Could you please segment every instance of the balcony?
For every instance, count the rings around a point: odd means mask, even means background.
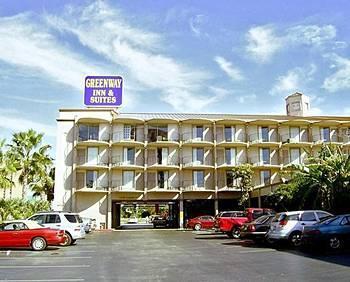
[[[239,162],[235,160],[227,160],[229,161],[219,162],[218,165],[218,169],[227,169],[235,167],[244,164],[241,162]]]
[[[77,182],[77,188],[76,192],[108,192],[108,185],[97,181],[98,182],[87,184],[84,182]]]
[[[143,184],[142,186],[135,183],[135,181],[131,183],[124,183],[120,180],[115,180],[117,181],[112,181],[111,190],[113,192],[134,192],[143,193],[144,189]]]
[[[210,184],[205,182],[207,181],[201,180],[203,181],[197,181],[197,183],[193,183],[195,182],[191,180],[184,180],[182,186],[185,192],[198,191],[209,191],[207,192],[215,191],[215,187],[212,183],[212,185],[208,185]]]
[[[143,161],[142,161],[137,158],[136,158],[129,160],[124,160],[124,156],[122,155],[118,155],[116,156],[112,156],[112,168],[115,169],[130,169],[134,170],[135,169],[142,170],[144,169],[144,165]]]
[[[307,136],[301,136],[293,137],[289,134],[285,134],[287,135],[281,135],[280,138],[283,147],[292,147],[307,146],[311,146],[312,142],[309,142]]]
[[[321,146],[324,144],[329,144],[331,143],[337,145],[341,145],[344,141],[344,136],[335,133],[331,135],[321,134],[317,134],[312,136],[313,144],[313,146]]]
[[[263,136],[259,134],[250,134],[248,138],[249,142],[249,146],[259,146],[263,145],[266,146],[279,147],[280,145],[280,143],[277,137],[271,137],[267,135],[265,136]]]
[[[260,160],[257,158],[250,158],[248,161],[253,167],[258,168],[268,168],[272,169],[275,168],[280,169],[281,167],[282,166],[275,161],[269,160]]]
[[[79,156],[77,160],[77,168],[80,169],[108,169],[109,165],[108,161],[106,159],[99,156],[95,160],[91,160],[89,161],[86,156]]]
[[[205,158],[202,160],[193,160],[193,158],[191,157],[184,157],[182,161],[183,167],[185,169],[210,169],[214,168],[214,165],[211,158]]]
[[[343,146],[350,146],[350,135],[343,135],[342,138]]]
[[[208,137],[203,136],[205,135],[199,137],[193,136],[193,132],[185,132],[182,134],[182,138],[181,138],[183,145],[204,146],[210,146],[214,145],[214,143],[212,139]]]
[[[91,146],[105,146],[109,145],[109,141],[110,137],[109,134],[104,134],[103,136],[99,136],[99,134],[86,134],[82,133],[84,134],[78,134],[77,139],[77,143],[78,145]]]
[[[168,157],[164,159],[160,159],[157,157],[153,156],[149,156],[148,159],[148,163],[147,161],[148,168],[157,169],[178,169],[179,167],[179,165],[178,158],[173,156],[168,156]]]
[[[121,131],[122,132],[114,132],[112,135],[112,143],[113,145],[128,146],[144,146],[144,138],[137,138],[136,134],[127,134]]]
[[[164,180],[166,181],[159,183],[161,182],[156,183],[152,182],[149,182],[147,186],[148,188],[148,192],[170,192],[174,191],[178,192],[180,189],[179,185],[170,180]]]

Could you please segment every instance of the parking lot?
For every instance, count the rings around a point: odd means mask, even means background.
[[[96,232],[79,241],[76,246],[53,248],[40,252],[34,252],[30,250],[0,250],[0,281],[258,281],[349,281],[350,273],[350,256],[349,252],[318,254],[311,254],[285,248],[277,249],[256,245],[249,241],[244,241],[229,239],[224,235],[208,231],[198,232],[158,229],[160,230],[131,230]]]

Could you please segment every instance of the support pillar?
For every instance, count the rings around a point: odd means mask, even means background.
[[[216,216],[219,212],[219,208],[218,199],[215,199],[214,205],[215,209],[215,214]]]
[[[106,227],[107,229],[111,229],[112,227],[112,205],[111,194],[109,191],[107,195],[107,199],[106,216]]]
[[[181,229],[184,228],[184,206],[183,199],[180,199],[179,206],[179,224]]]

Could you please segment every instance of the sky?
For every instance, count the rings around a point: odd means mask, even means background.
[[[12,133],[32,128],[45,134],[45,142],[55,147],[56,120],[59,108],[84,108],[84,77],[90,75],[119,75],[123,77],[123,103],[120,112],[186,112],[252,114],[285,114],[285,97],[297,91],[308,95],[311,99],[311,114],[349,116],[350,112],[350,14],[350,2],[346,0],[226,1],[197,1],[125,0],[121,1],[1,0],[0,5],[0,139],[6,138],[9,142]]]

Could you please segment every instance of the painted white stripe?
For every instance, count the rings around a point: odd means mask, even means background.
[[[29,265],[11,266],[13,265],[7,266],[2,266],[1,264],[0,269],[9,269],[26,268],[88,268],[91,266],[89,265]]]
[[[23,259],[57,259],[90,259],[93,257],[74,257],[56,256],[29,256],[19,257],[13,256],[10,256],[6,257],[0,257],[0,260]]]
[[[75,278],[71,279],[37,279],[12,279],[0,280],[0,282],[10,281],[15,282],[61,282],[65,281],[70,282],[74,282],[85,281],[85,279],[79,278]]]

